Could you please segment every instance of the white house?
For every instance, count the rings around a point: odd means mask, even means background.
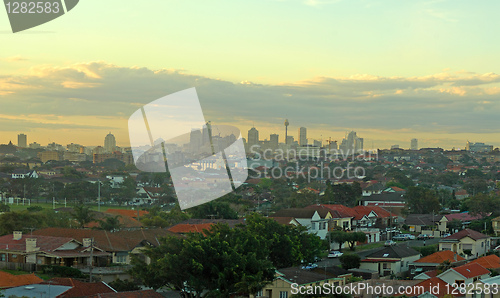
[[[481,233],[470,229],[465,229],[440,240],[439,243],[439,250],[450,250],[459,254],[463,254],[466,252],[470,251],[470,255],[477,257],[482,255],[490,250],[491,237]]]
[[[470,263],[457,267],[451,268],[437,276],[439,278],[447,283],[451,285],[455,283],[459,285],[465,283],[466,285],[475,282],[480,279],[485,279],[490,277],[490,271],[480,265],[476,263]]]
[[[12,179],[16,179],[33,178],[38,178],[39,176],[35,170],[26,170],[20,169],[14,171],[11,176]]]

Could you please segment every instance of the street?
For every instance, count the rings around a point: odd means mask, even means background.
[[[363,259],[372,253],[381,250],[385,247],[380,247],[372,249],[359,251],[351,252],[348,247],[343,247],[342,252],[345,253],[353,253],[359,255]],[[340,264],[339,258],[326,258],[321,261],[315,263],[320,267],[327,267],[336,266]],[[397,246],[406,245],[410,247],[417,247],[424,246],[424,240],[411,240],[405,241],[397,242]],[[435,238],[432,239],[425,240],[426,247],[428,245],[437,244],[441,238]]]

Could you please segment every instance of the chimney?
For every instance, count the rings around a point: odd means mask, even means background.
[[[13,234],[13,240],[21,240],[22,238],[22,231],[14,231]]]
[[[37,239],[35,238],[26,238],[26,252],[31,252],[36,251]]]
[[[84,247],[90,247],[92,242],[92,239],[90,238],[83,238],[83,239],[82,243]]]

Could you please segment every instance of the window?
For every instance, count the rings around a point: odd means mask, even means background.
[[[6,260],[6,255],[4,254],[0,254],[0,261],[5,262]]]
[[[288,298],[288,292],[286,291],[280,291],[280,298]]]
[[[116,258],[116,263],[126,263],[127,259],[127,256],[125,255],[117,255]]]
[[[316,229],[316,224],[317,223],[313,222],[311,224],[311,229],[314,230]]]
[[[263,290],[258,291],[255,295],[256,297],[260,297],[265,296],[263,294]]]

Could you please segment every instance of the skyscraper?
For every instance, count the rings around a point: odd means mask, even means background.
[[[299,130],[299,145],[302,146],[306,146],[307,144],[307,129],[304,127],[300,127]]]
[[[18,137],[18,147],[26,148],[27,146],[27,135],[23,134],[19,134]]]
[[[418,150],[418,139],[415,138],[411,140],[411,150]]]
[[[277,134],[271,134],[270,137],[270,147],[273,151],[274,150],[278,149],[279,137],[279,135]]]
[[[254,145],[258,145],[259,143],[259,134],[258,130],[254,127],[252,127],[248,132],[248,147],[250,148]]]
[[[288,119],[286,119],[284,124],[285,126],[285,144],[288,144],[288,135],[287,131],[288,129],[289,123]]]
[[[114,135],[110,133],[105,137],[104,144],[104,151],[107,153],[111,153],[116,150],[115,149],[116,145],[116,141]]]

